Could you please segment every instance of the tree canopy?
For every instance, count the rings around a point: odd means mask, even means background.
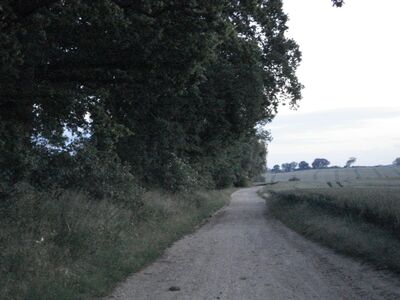
[[[295,72],[301,58],[297,44],[285,35],[287,18],[282,9],[282,1],[274,0],[209,2],[201,0],[181,1],[104,1],[6,1],[1,2],[0,35],[1,78],[0,101],[0,164],[2,187],[9,186],[23,180],[38,186],[57,185],[83,188],[79,174],[84,174],[89,182],[102,182],[95,173],[101,167],[114,168],[113,173],[104,170],[104,174],[132,174],[145,185],[157,185],[174,190],[193,185],[223,186],[243,181],[262,171],[265,159],[265,148],[263,144],[268,136],[255,128],[273,118],[280,102],[287,102],[294,106],[300,98],[301,85],[298,81]]]
[[[280,165],[277,164],[273,166],[272,171],[272,172],[277,173],[279,173],[281,170]]]
[[[310,164],[305,161],[301,161],[298,166],[299,170],[306,170],[312,168],[308,165]]]
[[[340,7],[342,7],[344,3],[344,1],[342,0],[332,0],[333,6]]]
[[[312,166],[315,169],[325,168],[329,166],[330,164],[330,163],[327,159],[323,158],[317,158],[313,161]]]
[[[347,161],[345,166],[344,166],[345,168],[352,167],[350,166],[356,162],[356,158],[354,157],[350,157]]]

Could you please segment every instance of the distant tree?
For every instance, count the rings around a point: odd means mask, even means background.
[[[299,170],[306,170],[311,168],[309,164],[305,161],[301,161],[298,166]]]
[[[289,163],[283,163],[281,166],[283,172],[290,172],[294,171],[297,166],[297,162],[293,162]]]
[[[343,167],[347,168],[351,167],[352,164],[355,163],[356,159],[355,157],[350,157],[348,161],[347,161],[345,166]]]
[[[393,165],[396,166],[400,166],[400,157],[396,158],[393,162]]]
[[[289,163],[283,163],[281,166],[282,172],[290,172],[291,168]]]
[[[327,159],[323,158],[317,158],[313,161],[312,166],[315,169],[319,169],[328,167],[330,163]]]
[[[293,162],[290,163],[290,167],[291,171],[294,171],[298,165],[298,163],[293,161]]]
[[[280,166],[276,164],[276,165],[273,166],[272,172],[277,173],[279,173],[281,171]]]
[[[345,3],[344,2],[343,0],[332,0],[333,6],[339,7],[343,7],[341,6]]]

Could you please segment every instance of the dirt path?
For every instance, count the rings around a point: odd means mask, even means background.
[[[255,299],[400,299],[400,279],[382,271],[376,271],[351,259],[337,255],[331,251],[307,240],[285,227],[269,215],[264,202],[256,193],[258,188],[241,189],[233,194],[231,204],[219,213],[208,223],[193,234],[185,237],[168,249],[164,256],[151,265],[122,283],[108,299]],[[172,287],[178,287],[179,291],[168,291]]]

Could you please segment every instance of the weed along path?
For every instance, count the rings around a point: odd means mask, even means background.
[[[292,231],[270,216],[264,200],[256,194],[259,187],[253,187],[235,192],[229,205],[212,218],[209,222],[194,233],[185,237],[170,247],[160,259],[120,284],[108,299],[289,299],[400,299],[400,278],[384,271],[379,271],[346,257],[341,256],[328,249],[309,241]]]

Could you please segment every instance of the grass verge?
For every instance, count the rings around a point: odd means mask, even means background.
[[[271,213],[290,228],[310,239],[332,248],[341,253],[362,259],[371,263],[381,269],[388,269],[397,273],[400,273],[400,237],[399,233],[400,201],[400,189],[355,188],[319,189],[274,191],[269,188],[268,204]]]
[[[218,191],[201,191],[189,193],[171,194],[155,191],[144,194],[143,205],[138,211],[106,201],[95,202],[84,194],[68,192],[57,195],[56,199],[49,194],[37,193],[24,193],[13,212],[1,212],[5,215],[16,217],[1,220],[0,243],[0,299],[88,299],[107,295],[117,283],[155,259],[170,245],[179,238],[195,229],[197,225],[207,218],[214,212],[228,203],[232,189]]]

